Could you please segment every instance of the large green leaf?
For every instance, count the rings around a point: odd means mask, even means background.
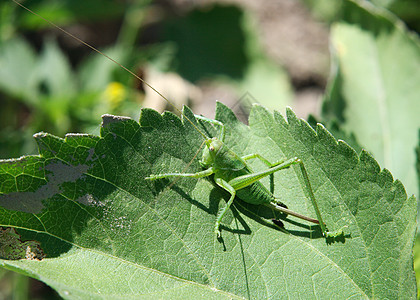
[[[408,32],[401,22],[383,10],[376,8],[365,2],[362,6],[351,1],[344,1],[343,18],[332,27],[331,37],[336,65],[336,72],[330,85],[330,92],[324,104],[323,112],[325,117],[332,118],[339,116],[345,130],[354,133],[359,143],[372,153],[379,163],[390,170],[395,176],[403,182],[410,194],[418,192],[415,164],[416,160],[414,151],[417,141],[417,133],[420,126],[420,107],[419,103],[420,85],[420,44],[417,36]]]
[[[0,235],[4,244],[13,250],[24,250],[20,260],[2,259],[2,266],[40,279],[53,287],[65,298],[126,298],[130,297],[169,298],[335,298],[414,298],[416,293],[411,251],[416,228],[415,197],[407,198],[404,188],[387,170],[382,170],[373,158],[363,151],[360,156],[344,142],[338,142],[319,124],[315,130],[288,110],[287,121],[277,112],[273,115],[260,106],[254,106],[247,126],[239,122],[228,108],[218,104],[215,117],[226,125],[226,144],[240,155],[258,153],[273,161],[286,157],[299,156],[305,164],[325,221],[331,231],[347,225],[345,238],[329,243],[322,236],[319,228],[292,218],[284,218],[284,230],[275,226],[268,219],[273,217],[272,211],[237,200],[222,221],[222,240],[217,239],[213,230],[217,211],[229,195],[215,186],[210,179],[182,179],[171,183],[167,180],[152,182],[143,180],[148,175],[177,171],[195,172],[201,170],[197,157],[189,164],[202,143],[202,137],[188,121],[181,122],[173,113],[159,114],[151,109],[143,109],[139,123],[127,118],[104,115],[100,137],[71,134],[62,139],[43,133],[35,135],[41,155],[0,161],[0,225],[17,229],[20,236],[9,230]],[[275,173],[274,191],[291,209],[309,216],[315,215],[307,196],[304,181],[297,167]],[[205,124],[198,127],[213,134],[215,129]],[[266,168],[256,160],[251,166],[256,170]],[[191,111],[184,110],[187,117],[195,122]]]

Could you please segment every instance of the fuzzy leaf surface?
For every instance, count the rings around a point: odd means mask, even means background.
[[[143,179],[151,174],[200,171],[199,156],[190,163],[203,141],[202,137],[190,123],[170,113],[161,114],[149,109],[143,109],[139,123],[131,119],[104,115],[100,137],[70,134],[63,139],[42,133],[35,136],[39,146],[39,155],[0,161],[0,226],[14,228],[19,236],[7,230],[11,247],[31,241],[32,249],[21,259],[1,259],[2,266],[40,279],[57,290],[65,298],[217,298],[290,299],[303,298],[400,298],[407,299],[415,297],[416,290],[411,251],[416,228],[415,197],[407,198],[403,185],[386,170],[382,170],[373,158],[363,151],[360,156],[344,142],[337,142],[320,124],[315,132],[305,121],[299,120],[290,109],[286,119],[278,113],[272,114],[260,106],[253,106],[248,126],[239,122],[228,107],[218,103],[215,117],[226,125],[226,144],[240,155],[259,153],[273,162],[283,158],[300,157],[305,164],[323,218],[331,231],[345,226],[346,237],[330,243],[322,237],[320,228],[294,218],[276,215],[284,222],[284,230],[276,226],[268,219],[275,217],[270,209],[245,203],[238,199],[222,221],[222,239],[218,240],[213,232],[217,212],[229,195],[214,184],[211,179],[191,179],[148,181]],[[274,179],[274,194],[293,210],[302,214],[316,217],[298,167],[276,172]],[[216,129],[207,124],[197,124],[201,130],[212,136],[216,134]],[[251,166],[256,171],[266,168],[260,161],[251,161]],[[185,108],[184,114],[195,123],[192,112]],[[269,185],[266,177],[262,182]]]

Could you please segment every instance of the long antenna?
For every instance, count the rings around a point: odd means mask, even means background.
[[[163,95],[157,90],[147,82],[136,74],[120,63],[115,60],[111,57],[74,35],[52,22],[15,0],[11,0],[15,3],[24,9],[35,15],[43,20],[52,26],[61,31],[67,35],[73,38],[77,41],[86,46],[92,50],[102,55],[117,65],[122,68],[137,79],[143,83],[155,92],[161,97],[169,103],[175,110],[186,118],[191,124],[204,138],[204,139],[208,139],[208,137],[187,117],[170,101]]]

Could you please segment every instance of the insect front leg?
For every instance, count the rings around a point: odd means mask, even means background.
[[[175,178],[184,177],[197,178],[201,178],[209,176],[214,173],[214,171],[212,167],[209,168],[203,171],[195,173],[176,173],[156,174],[157,175],[152,174],[147,177],[144,178],[147,180],[154,180],[166,178]]]
[[[215,233],[219,239],[221,235],[219,227],[220,227],[221,221],[223,217],[228,210],[232,204],[236,195],[236,191],[235,190],[229,183],[222,179],[218,177],[215,177],[214,182],[215,180],[216,184],[225,190],[229,192],[231,196],[226,205],[226,206],[219,210],[219,211],[216,218],[215,229]]]

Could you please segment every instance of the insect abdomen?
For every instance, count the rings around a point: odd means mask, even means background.
[[[246,187],[239,190],[237,190],[236,195],[242,200],[248,203],[257,205],[261,204],[270,203],[270,202],[275,200],[274,196],[259,182],[256,182]]]

